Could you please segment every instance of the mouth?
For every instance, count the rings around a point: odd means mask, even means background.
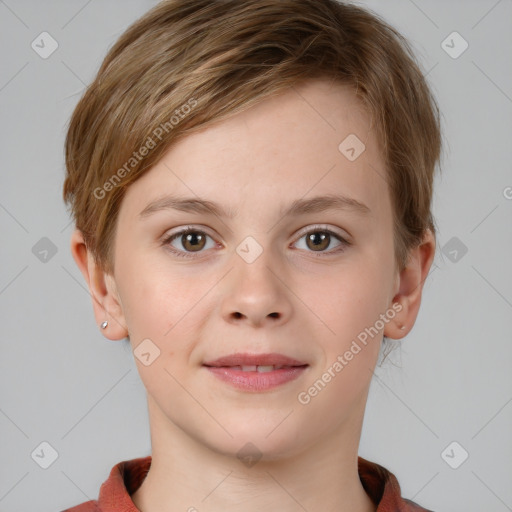
[[[225,366],[217,366],[203,365],[212,368],[221,368],[234,370],[246,372],[253,372],[264,373],[271,372],[276,370],[285,369],[305,367],[309,365],[299,365],[295,366],[283,365],[247,365]]]
[[[252,392],[260,392],[278,387],[297,378],[304,373],[309,364],[289,357],[282,354],[233,354],[202,364],[206,369],[216,377],[240,390]]]
[[[205,366],[214,367],[232,367],[249,368],[245,371],[256,371],[257,367],[278,369],[284,367],[290,367],[307,366],[307,363],[290,357],[283,354],[275,353],[256,354],[242,353],[237,353],[221,357],[215,360],[203,363]],[[272,371],[263,369],[262,371]]]

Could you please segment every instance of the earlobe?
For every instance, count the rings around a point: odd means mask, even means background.
[[[391,302],[400,304],[400,310],[396,315],[393,321],[388,323],[385,328],[384,335],[393,339],[399,339],[404,337],[413,327],[418,314],[421,302],[423,287],[430,270],[435,254],[435,250],[436,246],[435,239],[431,231],[427,230],[421,244],[411,250],[408,262],[406,266],[400,273],[398,291]]]
[[[93,254],[87,249],[82,232],[76,228],[71,237],[71,253],[87,284],[92,301],[94,313],[97,325],[101,327],[102,332],[104,336],[111,340],[118,340],[126,338],[128,335],[124,316],[115,285],[112,276],[108,275],[95,260]]]
[[[384,330],[384,334],[387,338],[396,339],[404,338],[413,326],[407,324],[405,318],[407,318],[407,300],[398,294],[393,298],[392,309],[395,313],[395,315],[391,321],[387,323]]]

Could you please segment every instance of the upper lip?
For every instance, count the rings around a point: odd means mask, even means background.
[[[236,353],[227,356],[221,357],[217,359],[203,363],[206,366],[220,367],[241,366],[305,366],[307,363],[300,361],[278,353],[253,354],[245,353]]]

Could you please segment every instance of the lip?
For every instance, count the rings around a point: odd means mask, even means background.
[[[244,371],[227,367],[215,367],[205,366],[206,369],[216,377],[240,390],[252,392],[260,392],[272,389],[296,379],[304,373],[309,366],[301,366],[282,368],[267,372],[261,373],[257,371]]]
[[[221,357],[215,360],[203,363],[205,366],[212,367],[252,366],[251,365],[261,366],[265,365],[282,366],[303,366],[308,364],[303,361],[300,361],[282,354],[276,353],[253,354],[247,353],[236,353],[227,356]]]
[[[205,368],[217,378],[240,390],[251,392],[260,392],[273,389],[298,378],[306,371],[309,365],[303,362],[278,353],[256,354],[239,353],[219,358],[215,360],[202,364]],[[285,367],[266,372],[250,371],[244,371],[238,368],[232,368],[241,366],[285,366]]]

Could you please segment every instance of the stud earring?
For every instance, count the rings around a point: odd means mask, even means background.
[[[403,325],[398,329],[403,330],[405,329],[405,325]]]
[[[108,321],[105,321],[101,323],[100,327],[103,329],[105,329],[108,325]]]

